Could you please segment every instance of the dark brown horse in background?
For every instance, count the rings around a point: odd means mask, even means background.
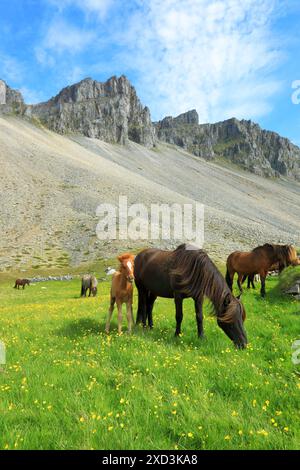
[[[145,328],[147,319],[150,327],[153,328],[152,313],[153,305],[157,297],[173,298],[175,302],[176,314],[176,328],[175,335],[178,336],[181,332],[181,325],[183,317],[182,303],[185,298],[191,297],[194,301],[198,331],[198,336],[203,337],[203,314],[202,309],[204,297],[208,298],[212,301],[213,311],[217,318],[217,323],[238,348],[246,348],[247,338],[243,323],[245,319],[245,310],[240,300],[234,297],[223,277],[205,251],[183,244],[173,251],[165,251],[157,249],[145,249],[135,257],[135,280],[138,291],[138,302],[137,323],[143,322]]]
[[[242,291],[242,283],[248,275],[251,281],[255,274],[259,274],[261,281],[261,295],[265,297],[265,280],[269,271],[273,265],[277,264],[280,273],[285,267],[292,265],[296,265],[300,264],[295,248],[290,245],[278,245],[266,244],[256,248],[250,252],[243,252],[237,251],[230,254],[227,259],[227,265],[226,280],[229,287],[232,290],[234,275],[238,273],[238,279],[237,283],[241,293]]]
[[[30,285],[30,281],[27,279],[17,279],[15,282],[15,284],[14,288],[19,289],[21,287],[22,287],[24,291],[24,289],[26,285]]]

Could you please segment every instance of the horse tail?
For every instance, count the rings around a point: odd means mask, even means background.
[[[231,291],[232,289],[232,287],[233,281],[230,275],[228,267],[227,268],[226,273],[226,277],[225,277],[227,284],[230,289]]]

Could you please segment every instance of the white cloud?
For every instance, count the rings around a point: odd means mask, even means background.
[[[44,0],[56,6],[56,12],[39,46],[34,50],[39,63],[54,70],[68,82],[75,81],[85,76],[124,73],[132,77],[143,102],[149,106],[154,119],[159,119],[167,115],[175,115],[196,107],[201,122],[211,122],[232,117],[257,119],[271,112],[274,97],[282,85],[276,78],[276,68],[282,61],[281,45],[272,32],[272,22],[282,11],[283,0],[133,0],[124,3],[119,0]],[[85,15],[81,28],[71,24],[66,19],[71,7],[80,9]],[[103,21],[111,6],[115,6],[109,21]],[[90,50],[88,57],[80,53]],[[95,19],[103,24],[96,27]]]
[[[63,17],[54,18],[45,32],[42,40],[38,46],[36,46],[34,51],[37,62],[42,66],[57,71],[58,75],[62,70],[66,78],[71,76],[70,69],[76,68],[77,72],[73,74],[74,78],[78,76],[77,55],[84,51],[93,43],[96,38],[96,33],[82,28],[78,28],[64,20]]]
[[[57,7],[61,11],[69,7],[75,7],[83,11],[87,15],[96,14],[99,18],[103,19],[106,15],[114,0],[48,0],[49,3]]]
[[[42,66],[52,67],[55,65],[55,61],[53,57],[42,47],[36,47],[35,50],[35,55],[37,60],[39,64],[44,65]]]
[[[201,122],[214,121],[234,116],[239,118],[246,117],[256,118],[270,112],[272,98],[280,87],[280,83],[275,80],[272,73],[281,58],[277,45],[271,33],[271,19],[276,12],[277,0],[225,0],[221,1],[201,0],[138,0],[139,10],[131,19],[127,33],[123,38],[123,47],[128,49],[123,56],[124,64],[131,63],[131,68],[138,76],[137,85],[145,103],[149,105],[154,118],[160,118],[168,114],[175,115],[195,107],[198,111]]]
[[[39,53],[46,49],[54,51],[57,53],[65,52],[66,51],[73,54],[80,52],[88,46],[95,38],[94,32],[78,28],[66,22],[62,19],[58,19],[53,21],[50,25],[43,42],[43,47],[39,49]]]

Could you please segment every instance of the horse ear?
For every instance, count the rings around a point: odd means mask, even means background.
[[[231,295],[229,294],[227,294],[224,300],[224,306],[226,307],[230,304],[232,299],[231,300]]]

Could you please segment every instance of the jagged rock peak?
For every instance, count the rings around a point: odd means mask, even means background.
[[[24,100],[22,95],[20,92],[9,87],[4,80],[0,79],[0,113],[4,114],[9,113],[16,112],[20,112],[24,107]]]
[[[82,133],[86,136],[103,140],[108,142],[125,144],[128,140],[132,140],[143,145],[151,147],[155,142],[155,132],[152,123],[149,109],[141,104],[134,88],[124,75],[119,77],[113,76],[105,82],[99,82],[90,78],[86,78],[78,83],[74,84],[63,89],[54,97],[47,102],[27,107],[26,116],[38,118],[44,125],[57,132],[64,134],[70,132]]]
[[[199,124],[199,117],[197,112],[194,108],[193,110],[188,111],[179,115],[176,117],[169,116],[165,117],[165,118],[157,123],[156,122],[156,126],[163,128],[164,127],[168,128],[169,127],[176,127],[176,126],[184,124],[197,125]]]
[[[90,99],[95,99],[111,97],[132,92],[136,97],[136,93],[134,88],[129,81],[126,76],[123,75],[120,77],[113,76],[105,82],[99,82],[89,77],[86,78],[77,83],[71,85],[64,88],[53,98],[49,101],[62,102],[81,102]]]

